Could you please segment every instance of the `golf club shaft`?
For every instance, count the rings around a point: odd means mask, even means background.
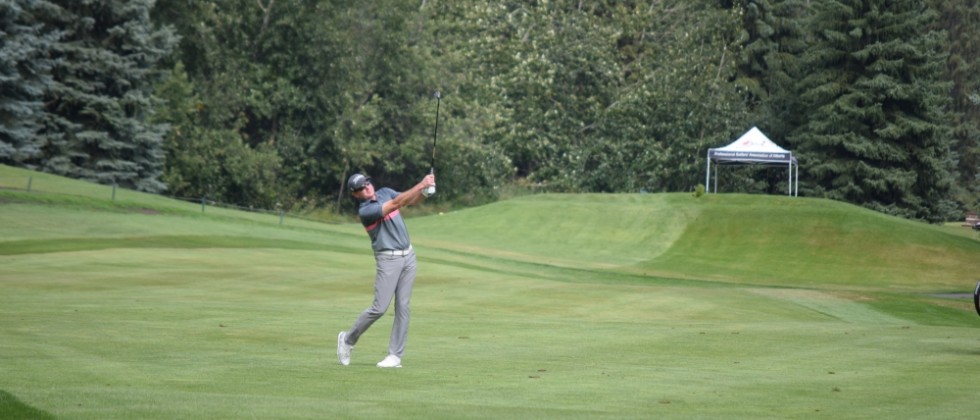
[[[435,121],[433,138],[432,155],[430,169],[430,173],[434,174],[434,171],[436,159],[436,148],[438,131],[439,121],[439,112],[441,95],[439,91],[435,91],[434,95],[437,100],[436,118]]]
[[[441,95],[439,91],[435,91],[434,95],[437,100],[436,118],[434,128],[433,138],[432,155],[430,170],[430,174],[435,174],[436,152],[437,139],[438,135],[439,113],[440,101]],[[427,197],[434,195],[436,191],[435,185],[427,186],[423,191],[423,195]]]

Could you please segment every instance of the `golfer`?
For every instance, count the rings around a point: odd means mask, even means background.
[[[347,186],[353,197],[359,201],[359,217],[371,240],[376,262],[376,271],[374,299],[371,307],[362,312],[349,330],[340,332],[338,336],[337,354],[340,365],[349,365],[353,348],[363,333],[384,314],[393,297],[395,301],[395,316],[390,337],[388,356],[376,365],[383,368],[401,368],[401,358],[404,352],[409,324],[410,301],[416,270],[416,257],[411,245],[408,232],[400,212],[401,208],[418,203],[424,198],[423,191],[426,187],[435,185],[435,177],[431,173],[409,190],[401,193],[388,188],[375,189],[370,178],[357,172],[348,179]]]

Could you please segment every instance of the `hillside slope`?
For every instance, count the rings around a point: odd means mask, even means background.
[[[768,285],[847,288],[882,287],[915,290],[960,290],[969,285],[980,272],[980,240],[952,233],[949,227],[934,226],[880,214],[855,206],[827,200],[796,197],[726,194],[695,198],[687,194],[605,195],[568,195],[554,194],[524,197],[444,215],[412,219],[414,239],[421,244],[506,259],[592,270],[604,270],[662,277]]]
[[[413,218],[411,209],[405,211],[416,246],[433,252],[422,257],[449,261],[461,255],[474,261],[533,264],[570,269],[678,279],[749,284],[862,290],[868,288],[913,291],[960,291],[969,289],[980,272],[980,239],[975,235],[957,235],[948,228],[891,217],[844,203],[799,197],[726,194],[697,197],[679,194],[551,194],[527,196],[451,213]],[[0,165],[0,254],[114,247],[192,246],[197,247],[275,247],[301,249],[326,249],[359,254],[369,253],[363,229],[356,223],[333,225],[288,218],[283,225],[277,216],[209,207],[131,191],[111,192],[113,188]],[[23,191],[30,181],[33,192]]]

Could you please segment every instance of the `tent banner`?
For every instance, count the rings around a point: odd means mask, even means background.
[[[709,158],[713,159],[720,158],[730,160],[761,161],[774,162],[788,162],[792,161],[792,153],[786,153],[759,152],[745,151],[728,151],[712,149],[709,149]]]

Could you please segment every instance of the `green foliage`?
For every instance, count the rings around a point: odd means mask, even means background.
[[[489,141],[501,145],[514,164],[518,175],[546,185],[551,191],[673,191],[690,189],[701,170],[699,158],[708,145],[727,139],[731,125],[739,125],[745,115],[735,100],[736,90],[725,81],[732,75],[734,60],[728,49],[735,30],[731,15],[711,2],[665,2],[654,4],[589,4],[561,1],[536,4],[517,2],[462,6],[462,19],[472,23],[468,30],[481,34],[468,44],[477,73],[483,77],[482,92],[502,107]],[[688,15],[690,20],[703,23],[675,31],[678,15]]]
[[[702,184],[697,184],[693,193],[692,194],[694,197],[699,198],[705,195],[705,186]]]
[[[240,137],[240,145],[263,157],[270,178],[240,176],[241,182],[265,185],[241,185],[232,189],[211,188],[216,198],[242,205],[266,205],[269,200],[234,193],[234,189],[272,191],[266,180],[274,181],[276,201],[285,207],[332,203],[347,204],[343,182],[351,171],[365,171],[383,183],[402,190],[414,184],[428,169],[434,101],[429,101],[440,74],[424,60],[432,55],[428,40],[436,28],[416,24],[427,15],[402,2],[325,3],[220,1],[203,4],[173,0],[159,2],[157,9],[186,33],[181,50],[188,53],[187,73],[199,105],[195,124],[225,133],[222,138]],[[441,198],[486,197],[506,171],[506,161],[478,141],[462,140],[452,122],[467,104],[457,100],[452,90],[446,96],[439,146],[442,163],[458,158],[459,165],[444,165],[448,170],[473,160],[496,164],[479,164],[457,174],[440,171]],[[169,179],[187,179],[189,189],[205,190],[192,165],[168,165]],[[177,147],[170,154],[185,153]],[[216,179],[215,185],[228,184]]]
[[[162,101],[157,117],[171,123],[172,129],[166,139],[165,144],[167,169],[162,179],[169,185],[170,194],[177,197],[220,199],[225,202],[265,209],[274,208],[281,192],[277,187],[277,174],[282,160],[269,145],[261,144],[254,148],[244,143],[236,130],[215,128],[207,124],[206,113],[202,111],[203,103],[193,91],[182,64],[178,63],[168,80],[156,89]]]

